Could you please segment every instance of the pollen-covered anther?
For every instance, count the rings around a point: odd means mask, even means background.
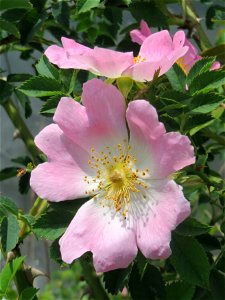
[[[134,63],[144,62],[145,60],[145,58],[143,58],[139,55],[133,58],[133,60]]]

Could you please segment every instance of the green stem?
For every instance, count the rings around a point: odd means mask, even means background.
[[[183,11],[187,19],[191,21],[192,25],[196,30],[199,36],[199,44],[202,50],[205,50],[212,47],[212,45],[202,27],[200,23],[199,16],[198,18],[197,14],[194,9],[190,0],[181,0],[181,5],[183,9]]]
[[[19,131],[21,139],[23,140],[28,151],[29,151],[35,161],[37,158],[37,157],[40,153],[36,146],[35,145],[32,134],[31,133],[27,127],[23,119],[19,113],[16,107],[11,99],[8,99],[3,105],[4,108],[9,117],[14,125]]]
[[[34,204],[30,210],[29,213],[30,215],[35,217],[36,218],[37,218],[45,211],[48,206],[48,202],[47,201],[42,199],[38,197],[37,198]]]
[[[109,300],[109,298],[100,281],[96,274],[94,269],[93,266],[89,263],[88,263],[83,257],[79,259],[80,264],[83,270],[83,273],[87,282],[91,288],[93,292],[94,296],[96,300]]]

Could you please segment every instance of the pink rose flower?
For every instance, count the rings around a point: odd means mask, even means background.
[[[194,152],[189,139],[177,132],[166,133],[164,125],[158,119],[157,113],[154,107],[144,100],[137,100],[130,102],[126,111],[125,100],[117,88],[98,79],[93,79],[84,84],[82,98],[83,105],[70,98],[62,98],[54,115],[54,123],[46,127],[35,137],[35,144],[48,156],[48,161],[39,165],[32,171],[30,183],[34,191],[42,198],[55,202],[90,196],[91,200],[82,205],[59,241],[62,258],[66,263],[70,263],[88,251],[92,251],[94,265],[97,272],[104,272],[115,269],[127,267],[137,254],[139,248],[146,258],[157,259],[167,258],[171,253],[170,245],[171,237],[171,231],[190,214],[190,205],[183,195],[182,188],[171,179],[171,174],[195,162]],[[128,135],[126,121],[128,125],[130,134]]]
[[[170,69],[175,62],[187,52],[188,47],[184,46],[185,36],[184,32],[180,31],[176,33],[173,39],[169,36],[169,31],[165,30],[154,34],[145,39],[140,49],[138,56],[134,57],[132,52],[127,52],[125,53],[107,49],[96,47],[93,49],[86,47],[70,39],[62,38],[63,48],[55,45],[48,47],[45,53],[51,63],[55,64],[60,68],[70,68],[87,70],[97,75],[112,78],[117,78],[123,76],[130,77],[137,81],[143,82],[152,80],[156,71],[160,69],[159,76],[162,75]]]
[[[198,56],[198,51],[196,47],[185,37],[185,40],[183,45],[184,47],[188,47],[188,51],[186,51],[185,55],[179,58],[176,62],[182,69],[186,75],[187,75],[190,70],[195,63],[202,58],[199,54]],[[130,31],[130,36],[132,41],[141,45],[145,42],[145,41],[152,33],[146,22],[143,19],[140,23],[140,30],[137,29]],[[211,68],[211,70],[219,69],[221,65],[220,64],[218,61],[214,62]]]

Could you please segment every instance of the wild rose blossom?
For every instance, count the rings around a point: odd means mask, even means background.
[[[198,50],[185,36],[184,46],[188,46],[188,51],[186,52],[184,56],[180,57],[176,62],[182,69],[186,75],[187,75],[191,68],[198,60],[202,59],[202,57],[198,54]],[[130,36],[132,41],[139,44],[140,45],[142,45],[147,38],[153,34],[147,24],[143,19],[140,23],[140,30],[136,29],[130,31]],[[220,67],[220,63],[216,61],[217,62],[214,62],[211,68],[211,70],[219,69]]]
[[[134,57],[132,52],[125,52],[125,53],[98,47],[94,47],[94,49],[89,48],[67,38],[62,38],[63,48],[55,45],[48,47],[45,53],[51,63],[55,64],[60,68],[70,68],[87,70],[97,75],[113,78],[117,78],[123,76],[130,77],[137,81],[143,82],[152,80],[156,71],[160,70],[159,75],[160,76],[167,72],[177,60],[181,57],[188,51],[188,47],[184,46],[185,36],[184,31],[178,31],[172,39],[168,31],[164,30],[147,37],[141,47],[138,56]]]
[[[171,179],[172,174],[195,161],[193,149],[188,138],[176,132],[166,133],[164,126],[158,119],[157,113],[154,107],[144,100],[137,100],[130,102],[126,111],[125,100],[117,88],[98,79],[92,79],[83,85],[82,105],[72,99],[64,97],[60,101],[54,116],[54,124],[48,125],[35,137],[35,144],[48,156],[48,161],[39,165],[31,172],[31,185],[33,189],[40,197],[56,202],[84,197],[92,197],[78,211],[64,234],[59,241],[62,258],[66,263],[70,263],[88,251],[92,251],[94,265],[97,272],[104,272],[118,268],[126,268],[137,254],[139,248],[146,258],[157,259],[166,258],[171,254],[170,243],[172,230],[190,214],[190,205],[183,195],[182,188]],[[126,124],[126,120],[130,131],[129,138]]]

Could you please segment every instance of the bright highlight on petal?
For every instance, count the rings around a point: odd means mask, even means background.
[[[135,100],[130,103],[125,116],[125,103],[122,95],[116,88],[97,79],[92,79],[83,86],[83,106],[68,98],[62,98],[59,104],[54,117],[55,124],[47,126],[38,136],[35,140],[40,149],[47,155],[48,161],[36,167],[31,173],[31,186],[37,194],[51,201],[59,201],[88,196],[93,197],[80,208],[59,242],[62,259],[69,264],[89,250],[93,253],[94,266],[98,272],[104,272],[118,268],[125,268],[136,256],[138,249],[147,257],[153,259],[167,258],[171,252],[170,247],[171,231],[190,214],[190,205],[183,195],[182,190],[170,177],[175,171],[195,162],[193,149],[188,138],[178,133],[166,133],[163,124],[159,122],[156,110],[146,100]],[[126,120],[129,128],[129,139],[126,127]]]

